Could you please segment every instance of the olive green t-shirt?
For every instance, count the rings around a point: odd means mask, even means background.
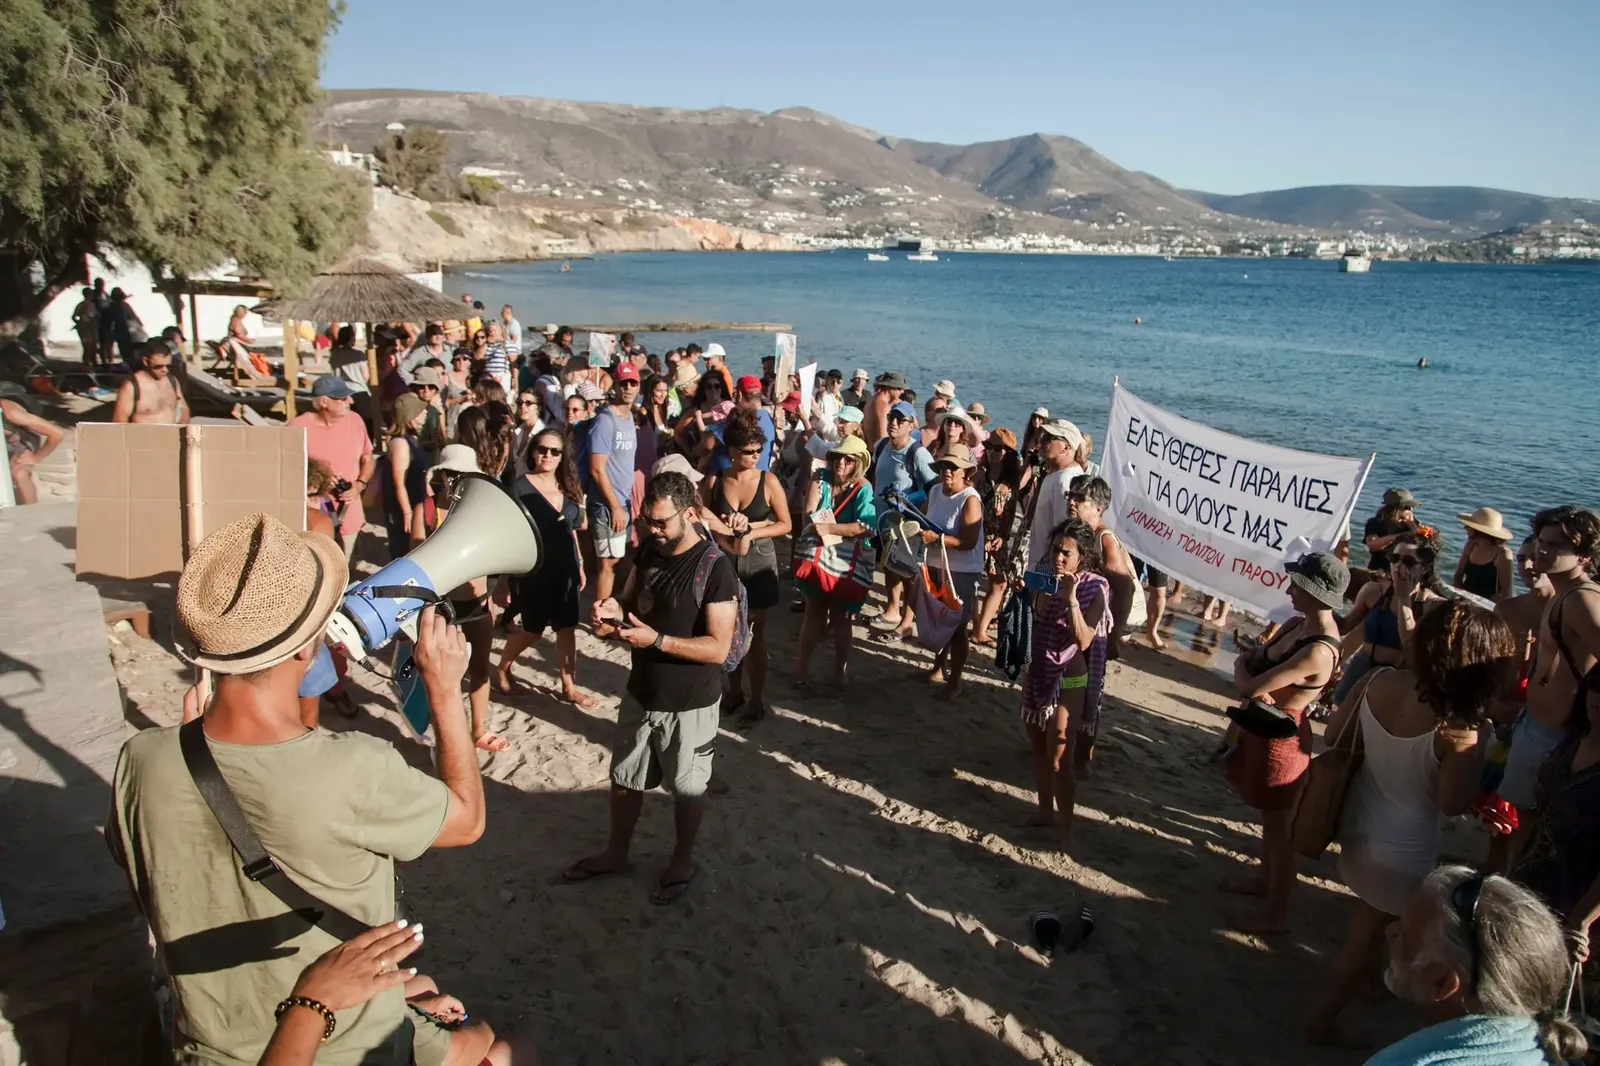
[[[302,969],[336,944],[334,937],[296,916],[269,890],[246,877],[229,841],[200,795],[181,756],[177,727],[145,731],[125,743],[116,768],[107,840],[128,874],[155,937],[175,994],[174,1048],[179,1065],[255,1066],[274,1028],[274,1008],[291,990]],[[288,876],[313,895],[371,925],[395,921],[394,860],[413,860],[428,848],[444,824],[449,793],[441,781],[409,766],[391,745],[365,734],[315,730],[284,744],[253,746],[209,742],[214,759],[261,843]],[[394,987],[361,1007],[338,1012],[335,1036],[317,1052],[318,1066],[404,1066],[411,1052],[411,1028],[401,989]]]

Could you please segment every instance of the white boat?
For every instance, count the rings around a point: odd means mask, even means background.
[[[888,255],[877,253],[868,253],[866,257],[867,261],[880,262],[889,261],[890,257]]]
[[[1354,250],[1350,250],[1344,253],[1339,262],[1339,272],[1354,273],[1365,273],[1370,271],[1372,260],[1366,253]]]
[[[927,251],[924,251],[913,254],[908,254],[907,261],[928,262],[935,262],[939,261],[939,257],[932,252]]]

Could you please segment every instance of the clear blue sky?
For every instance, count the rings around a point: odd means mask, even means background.
[[[530,3],[524,0],[348,0],[347,13],[325,56],[325,84],[331,88],[424,88],[696,108],[724,105],[764,110],[804,104],[883,133],[959,144],[1041,131],[1074,136],[1126,167],[1147,171],[1180,186],[1230,193],[1325,183],[1467,184],[1600,199],[1600,0],[1209,0],[1126,0],[1088,4],[1043,0],[956,3],[952,0],[812,0],[803,4],[720,0]]]

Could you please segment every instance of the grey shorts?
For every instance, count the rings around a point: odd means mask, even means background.
[[[603,504],[596,505],[591,503],[587,510],[589,530],[593,543],[596,558],[617,560],[625,557],[628,548],[629,530],[625,525],[620,531],[611,529],[611,513],[609,508]]]
[[[632,695],[625,694],[621,700],[610,775],[614,785],[643,793],[663,783],[676,799],[694,799],[703,796],[710,778],[720,718],[720,701],[701,708],[676,713],[647,711]]]

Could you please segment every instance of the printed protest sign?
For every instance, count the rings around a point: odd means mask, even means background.
[[[590,332],[588,336],[589,363],[590,367],[609,367],[612,363],[617,344],[617,339],[616,335],[606,333]]]
[[[1201,591],[1278,621],[1293,613],[1287,596],[1288,578],[1282,563],[1307,551],[1333,549],[1342,534],[1373,461],[1294,451],[1226,433],[1159,409],[1114,384],[1103,473],[1112,486],[1112,504],[1104,519],[1131,553]]]
[[[791,389],[790,377],[795,373],[796,349],[796,338],[794,334],[786,333],[777,333],[775,344],[775,377],[773,403],[781,402]]]

